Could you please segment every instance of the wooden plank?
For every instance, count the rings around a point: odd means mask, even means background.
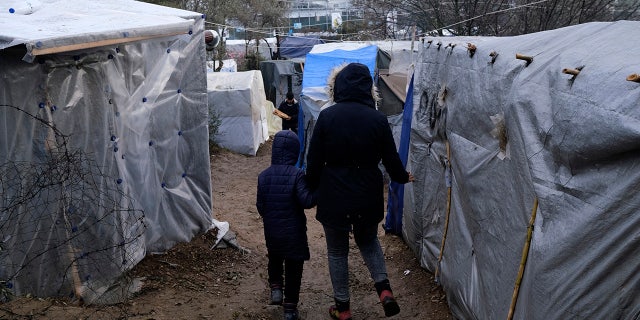
[[[185,32],[178,32],[180,33],[165,34],[161,35],[145,36],[129,38],[124,38],[108,39],[97,41],[67,45],[55,47],[39,49],[36,48],[32,49],[31,54],[35,56],[56,53],[72,51],[92,48],[112,45],[139,41],[156,38],[172,36],[186,34]]]

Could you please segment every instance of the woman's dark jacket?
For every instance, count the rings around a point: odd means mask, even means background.
[[[299,154],[300,144],[296,134],[289,130],[277,132],[273,141],[271,166],[262,172],[258,176],[257,199],[256,206],[263,219],[266,244],[269,253],[282,256],[286,259],[301,260],[308,260],[310,256],[306,231],[306,218],[304,208],[312,208],[315,204],[315,199],[307,184],[304,171],[295,166]]]
[[[351,63],[336,75],[333,87],[333,100],[337,103],[320,112],[311,138],[307,161],[307,178],[313,189],[317,188],[318,201],[316,218],[323,224],[338,229],[349,229],[351,224],[377,224],[384,218],[384,185],[382,173],[378,166],[381,160],[392,180],[402,184],[408,182],[409,176],[404,168],[396,149],[391,130],[386,116],[377,110],[371,93],[372,81],[369,70],[364,64]]]

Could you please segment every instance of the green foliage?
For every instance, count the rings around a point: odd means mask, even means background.
[[[248,53],[244,58],[244,60],[239,63],[238,71],[260,70],[260,62],[265,60],[260,54],[256,53]]]
[[[209,153],[212,154],[216,153],[220,148],[215,142],[215,136],[219,133],[219,129],[221,124],[221,119],[219,113],[212,110],[209,114],[208,131],[209,129]]]

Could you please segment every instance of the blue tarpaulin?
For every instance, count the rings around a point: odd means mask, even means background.
[[[385,231],[392,234],[401,235],[402,231],[403,197],[404,199],[404,185],[393,181],[389,183],[387,214],[384,227]],[[409,145],[413,108],[413,76],[412,76],[405,101],[403,112],[403,117],[400,141],[398,148],[399,155],[403,164],[406,167],[408,156]]]
[[[279,50],[281,58],[285,58],[289,59],[306,57],[304,56],[311,51],[314,45],[326,43],[323,40],[316,37],[298,37],[290,36],[288,37],[284,37],[280,42]]]
[[[327,83],[327,78],[334,67],[345,63],[358,62],[368,66],[373,77],[376,66],[376,59],[378,50],[378,46],[369,46],[354,50],[344,50],[340,49],[328,52],[318,53],[311,53],[307,54],[305,62],[305,69],[303,75],[303,88],[316,87],[325,87]]]

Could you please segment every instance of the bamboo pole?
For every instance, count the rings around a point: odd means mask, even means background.
[[[527,66],[533,61],[533,57],[524,55],[519,53],[516,53],[516,59],[522,60],[526,61],[526,66]]]
[[[635,73],[630,75],[625,79],[628,81],[636,82],[640,83],[640,75]]]
[[[496,51],[492,51],[489,55],[491,58],[491,62],[489,63],[494,64],[495,62],[495,61],[497,58],[499,54]]]
[[[531,241],[536,215],[538,204],[538,199],[539,198],[535,197],[531,216],[527,230],[527,235],[523,250],[520,264],[518,273],[514,287],[511,304],[509,310],[507,320],[512,320],[519,292],[519,290],[523,276],[525,268]]]
[[[467,46],[468,52],[471,59],[474,55],[477,49],[477,48],[474,44],[470,43],[468,43]]]
[[[447,187],[447,194],[446,215],[445,224],[443,234],[443,238],[442,238],[438,261],[434,275],[434,277],[438,282],[438,277],[439,273],[440,265],[443,255],[446,239],[448,231],[448,227],[450,218],[451,204],[451,182],[447,182],[448,186]],[[446,142],[447,158],[447,165],[445,170],[449,170],[449,179],[451,179],[450,167],[451,169],[450,160],[451,155],[450,152],[450,146],[448,141]]]
[[[569,74],[575,76],[577,76],[580,72],[580,70],[579,69],[575,69],[565,68],[561,71],[565,74]]]

